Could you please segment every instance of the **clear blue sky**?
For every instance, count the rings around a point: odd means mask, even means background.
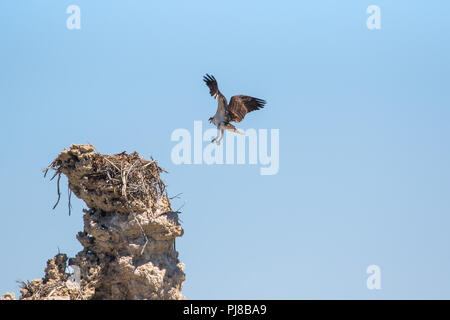
[[[74,235],[82,228],[82,200],[72,198],[73,212],[69,218],[65,191],[56,210],[51,209],[56,200],[56,182],[44,179],[41,171],[70,143],[93,143],[101,153],[138,152],[143,156],[156,158],[170,173],[164,176],[170,195],[184,194],[172,204],[176,208],[184,204],[182,217],[185,234],[176,244],[188,275],[183,292],[190,299],[249,298],[297,299],[334,298],[386,299],[399,298],[450,298],[450,85],[450,3],[446,1],[367,0],[339,1],[130,1],[9,1],[0,1],[0,144],[1,209],[0,238],[0,292],[19,290],[15,280],[30,280],[42,277],[46,261],[60,250],[73,257],[81,248]],[[217,108],[201,78],[204,73],[214,73],[225,96],[244,93],[268,100],[265,110],[249,115],[240,127],[280,129],[280,167],[278,175],[261,176],[257,165],[176,165],[171,162],[171,133],[178,128],[192,129],[194,120],[207,120]],[[73,3],[81,7],[81,30],[66,29],[66,8]],[[373,264],[380,266],[382,290],[366,289],[366,267]],[[381,7],[381,30],[366,29],[366,7],[373,4]]]

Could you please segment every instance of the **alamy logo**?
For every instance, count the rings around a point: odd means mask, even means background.
[[[70,30],[77,29],[77,30],[81,29],[81,11],[79,6],[75,5],[71,5],[67,7],[66,13],[71,15],[67,18],[66,23],[66,27]]]
[[[173,131],[171,135],[171,141],[178,142],[171,150],[171,159],[173,163],[177,165],[184,164],[188,165],[193,164],[199,165],[204,164],[210,165],[215,164],[225,164],[229,165],[238,164],[250,164],[254,165],[261,164],[260,175],[274,175],[278,173],[279,169],[279,129],[270,129],[270,142],[268,129],[253,129],[241,130],[244,134],[244,136],[226,131],[225,136],[225,141],[219,145],[210,141],[216,136],[216,128],[211,128],[203,132],[203,128],[202,121],[194,121],[193,139],[189,129],[180,128]],[[268,152],[270,147],[270,155]]]
[[[369,265],[366,270],[367,274],[371,275],[367,278],[366,285],[369,290],[380,290],[381,288],[381,270],[379,266],[377,265]]]
[[[369,30],[380,30],[381,28],[381,10],[379,6],[375,5],[371,5],[367,8],[366,13],[370,15],[366,21],[366,25]]]

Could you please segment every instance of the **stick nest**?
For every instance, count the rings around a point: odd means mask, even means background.
[[[84,200],[89,207],[100,209],[106,212],[111,212],[115,211],[124,213],[141,212],[148,210],[157,210],[157,206],[163,201],[164,206],[170,205],[167,196],[166,187],[160,176],[161,172],[165,172],[154,159],[148,160],[143,158],[136,152],[129,154],[123,153],[112,155],[105,155],[95,152],[95,148],[91,145],[71,145],[69,150],[64,149],[58,157],[44,171],[46,175],[49,169],[56,170],[53,178],[58,176],[58,204],[60,195],[59,182],[61,173],[67,176],[69,183],[69,189],[78,197]]]

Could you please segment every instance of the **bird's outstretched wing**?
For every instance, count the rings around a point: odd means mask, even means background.
[[[208,87],[209,87],[211,96],[212,96],[216,99],[219,95],[219,97],[223,97],[218,88],[218,85],[216,80],[213,75],[206,74],[203,78],[204,81]]]
[[[238,123],[243,120],[246,114],[253,111],[263,108],[267,101],[264,100],[244,95],[236,95],[231,98],[227,108],[227,121],[231,122],[232,121]]]

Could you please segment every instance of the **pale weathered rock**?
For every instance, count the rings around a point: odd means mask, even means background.
[[[0,296],[0,300],[15,300],[15,294],[10,292],[6,292],[1,298]]]
[[[173,211],[159,175],[162,169],[158,167],[156,161],[148,161],[135,153],[106,156],[95,152],[94,146],[89,145],[71,145],[70,150],[64,150],[51,165],[50,169],[56,170],[56,175],[65,174],[69,181],[69,188],[79,197],[85,201],[89,209],[84,211],[84,231],[77,234],[77,238],[85,249],[69,260],[65,254],[58,254],[47,262],[44,278],[35,280],[22,286],[20,299],[46,299],[50,300],[79,299],[184,299],[181,290],[185,279],[184,266],[178,259],[178,253],[174,248],[175,238],[183,235],[183,230],[178,219],[178,213]],[[67,263],[77,272],[70,275],[66,269]]]

